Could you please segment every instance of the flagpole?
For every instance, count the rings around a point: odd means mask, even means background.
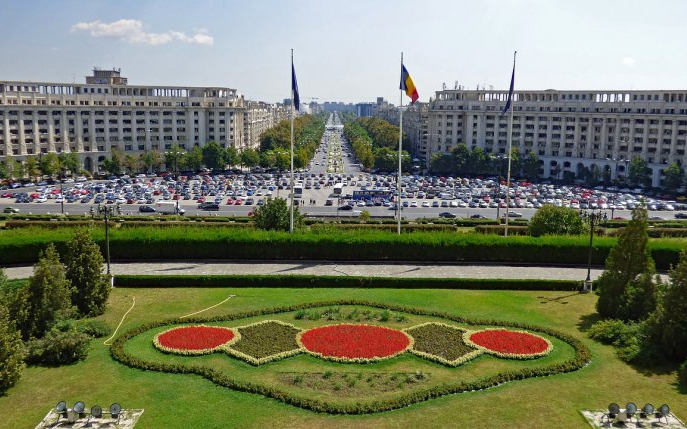
[[[510,186],[511,172],[512,150],[512,132],[513,126],[514,104],[515,96],[514,91],[510,96],[510,112],[508,132],[508,152],[507,154],[508,158],[507,179],[506,212],[504,237],[508,236],[510,202]],[[514,51],[513,68],[513,74],[512,78],[513,88],[514,90],[514,74],[517,51]]]
[[[400,236],[401,232],[401,213],[402,208],[401,201],[401,178],[402,156],[402,146],[403,112],[402,105],[403,107],[403,91],[401,88],[400,93],[400,101],[399,110],[400,114],[399,123],[399,136],[398,159],[397,193],[398,194],[396,203],[397,205],[398,216],[397,223],[397,232]],[[401,64],[403,68],[403,54],[401,51]]]
[[[295,193],[294,184],[294,127],[295,105],[295,97],[293,85],[293,49],[291,49],[291,71],[292,75],[291,94],[290,142],[290,186],[291,190],[290,203],[290,225],[289,229],[290,233],[294,233],[294,191]]]

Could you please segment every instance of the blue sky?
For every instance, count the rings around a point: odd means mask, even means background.
[[[426,0],[422,1],[362,0],[330,1],[298,0],[187,0],[4,0],[0,30],[0,80],[83,82],[94,66],[120,68],[131,84],[158,85],[222,86],[235,88],[249,99],[275,102],[290,96],[290,48],[294,49],[301,101],[373,101],[380,95],[396,105],[399,101],[400,52],[423,101],[427,101],[445,83],[450,89],[457,83],[471,89],[491,85],[497,89],[508,89],[514,49],[518,51],[515,89],[687,89],[687,65],[684,44],[687,39],[687,2],[680,0],[643,1],[631,0]]]

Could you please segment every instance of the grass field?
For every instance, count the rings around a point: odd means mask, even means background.
[[[577,372],[514,382],[484,391],[458,394],[427,401],[398,410],[375,414],[352,416],[318,414],[257,395],[232,391],[218,386],[198,376],[150,372],[129,368],[113,361],[102,339],[94,341],[88,358],[84,362],[60,368],[31,367],[27,369],[19,383],[0,399],[0,428],[33,428],[60,399],[71,404],[81,399],[89,406],[96,403],[106,407],[112,402],[119,402],[126,408],[144,408],[145,412],[139,422],[140,428],[313,427],[403,427],[463,427],[467,428],[498,427],[520,428],[539,427],[574,428],[587,425],[578,411],[582,409],[603,409],[611,402],[668,403],[680,419],[687,420],[687,397],[676,384],[674,368],[636,369],[621,362],[610,348],[586,339],[585,330],[596,319],[594,295],[581,295],[564,292],[326,289],[197,289],[175,288],[171,289],[115,289],[103,319],[114,328],[136,298],[136,304],[121,327],[120,332],[148,322],[184,315],[215,304],[234,294],[234,298],[202,315],[208,316],[306,302],[341,299],[360,299],[439,311],[476,319],[494,319],[528,323],[555,329],[582,339],[592,352],[592,363]],[[314,357],[300,356],[255,368],[222,355],[202,357],[238,371],[261,370],[270,365],[283,365],[284,372],[301,370],[301,364],[313,364]],[[353,365],[319,361],[314,363],[322,369],[337,373],[359,370]],[[416,357],[400,357],[401,364],[413,368]],[[306,322],[283,317],[292,324],[308,326]],[[436,373],[449,372],[438,364],[432,364]],[[469,362],[462,370],[469,377],[471,369]],[[364,367],[365,372],[373,370],[380,363]]]

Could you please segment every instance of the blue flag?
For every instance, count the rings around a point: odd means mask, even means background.
[[[514,87],[514,81],[515,65],[514,63],[512,74],[509,92],[506,104],[502,112],[502,116],[504,114],[510,109],[513,95]]]
[[[297,82],[296,76],[295,69],[294,65],[292,63],[292,100],[295,110],[298,111],[300,110],[300,101]]]

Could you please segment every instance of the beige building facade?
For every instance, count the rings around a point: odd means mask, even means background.
[[[524,154],[534,151],[542,162],[543,178],[558,178],[566,172],[580,178],[585,168],[609,172],[611,179],[624,179],[628,172],[628,165],[634,157],[640,156],[652,171],[652,186],[660,186],[663,169],[673,161],[683,166],[687,163],[687,91],[569,91],[546,90],[542,91],[516,91],[514,95],[512,146]],[[428,160],[434,153],[448,153],[459,144],[465,144],[468,148],[481,147],[487,153],[496,156],[507,153],[509,114],[501,115],[508,95],[508,91],[454,89],[438,91],[429,103],[428,124]]]
[[[212,139],[222,146],[241,148],[245,143],[244,115],[246,111],[244,99],[235,89],[219,87],[151,86],[129,85],[118,69],[104,70],[95,68],[93,76],[86,77],[86,84],[41,82],[0,81],[0,163],[8,156],[23,162],[28,156],[40,157],[44,153],[74,152],[78,155],[85,170],[96,173],[105,158],[110,157],[112,148],[117,147],[127,154],[137,155],[149,151],[166,152],[174,143],[187,150],[197,145],[201,147]]]

